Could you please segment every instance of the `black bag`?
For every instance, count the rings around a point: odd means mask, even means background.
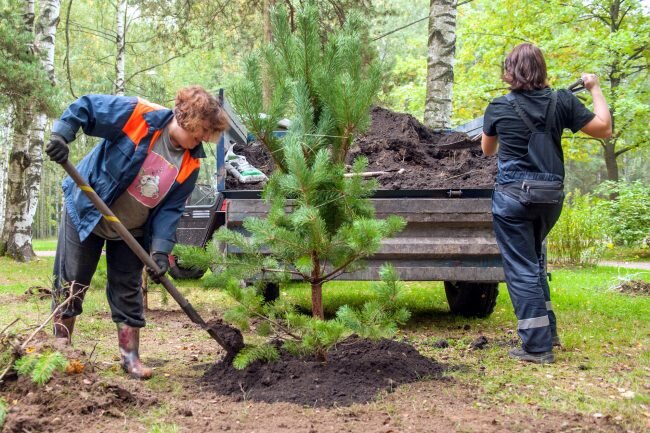
[[[524,181],[512,183],[505,185],[496,185],[496,190],[501,191],[518,201],[525,206],[536,204],[556,204],[561,203],[564,197],[564,186],[562,181],[522,180]]]

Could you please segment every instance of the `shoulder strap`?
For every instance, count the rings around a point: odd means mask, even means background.
[[[557,101],[557,92],[552,91],[551,96],[551,101],[549,102],[549,106],[547,111],[546,118],[545,132],[549,134],[553,121],[554,121]]]
[[[517,114],[530,130],[532,132],[536,132],[536,129],[532,121],[519,104],[512,92],[505,95],[506,99],[510,102],[514,109]]]

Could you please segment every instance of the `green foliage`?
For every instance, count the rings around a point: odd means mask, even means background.
[[[0,398],[0,427],[1,429],[4,425],[6,418],[8,410],[7,404],[5,400],[2,398]]]
[[[581,195],[579,191],[567,194],[561,216],[547,238],[547,245],[549,262],[578,265],[582,264],[595,264],[601,256],[605,247],[605,216],[595,204],[599,200],[588,194]]]
[[[380,86],[380,66],[368,40],[368,31],[365,22],[355,13],[350,13],[341,27],[328,33],[325,28],[320,26],[319,11],[312,2],[307,2],[295,14],[296,32],[291,31],[287,9],[281,6],[272,11],[273,42],[247,58],[244,64],[244,76],[232,89],[233,103],[251,131],[271,152],[277,167],[283,171],[287,170],[286,146],[272,133],[281,118],[290,117],[293,121],[291,134],[297,135],[301,146],[297,149],[305,153],[310,163],[320,149],[328,148],[332,162],[343,163],[355,133],[367,127],[369,123],[368,109]]]
[[[295,34],[290,27],[287,10],[281,6],[273,11],[273,42],[250,56],[245,63],[244,76],[232,91],[234,103],[249,129],[270,151],[278,168],[271,176],[262,195],[271,207],[266,218],[247,218],[243,224],[249,236],[223,228],[216,233],[210,251],[220,272],[220,285],[228,285],[229,280],[263,279],[281,281],[293,274],[311,283],[316,297],[320,297],[321,285],[344,272],[358,268],[360,259],[372,255],[379,249],[382,238],[391,236],[404,227],[404,220],[394,216],[381,221],[374,218],[374,209],[368,198],[376,188],[376,181],[368,181],[360,176],[344,177],[346,158],[352,139],[369,124],[369,107],[380,85],[380,69],[374,52],[369,48],[367,26],[357,15],[351,14],[339,30],[328,33],[320,27],[319,12],[312,2],[307,2],[295,15]],[[286,136],[281,140],[272,134],[279,119],[290,116],[293,122]],[[352,174],[361,174],[367,166],[367,158],[358,158],[351,166]],[[223,254],[216,247],[217,243],[238,250],[237,254]],[[230,320],[241,324],[241,311],[234,311]],[[322,311],[314,310],[313,315],[322,317]]]
[[[27,354],[16,361],[15,366],[16,371],[21,375],[31,375],[31,380],[40,386],[48,382],[56,371],[64,371],[68,364],[68,360],[60,352],[44,351],[46,352]]]
[[[0,63],[0,106],[10,105],[14,107],[19,115],[27,106],[42,112],[52,113],[54,106],[53,101],[56,95],[56,88],[52,86],[42,65],[39,57],[35,52],[33,30],[27,27],[20,11],[25,9],[24,3],[14,0],[3,0],[0,4],[0,51],[2,59]]]
[[[598,193],[605,195],[613,194],[615,198],[600,202],[600,207],[606,215],[604,222],[608,233],[615,244],[629,246],[642,245],[650,239],[650,186],[640,181],[630,182],[605,182],[597,189]]]
[[[280,356],[277,348],[271,344],[262,344],[264,345],[252,346],[245,346],[236,356],[233,361],[233,366],[237,369],[243,369],[255,361],[270,362],[276,361]]]
[[[402,289],[395,267],[387,263],[380,270],[381,282],[373,284],[372,289],[377,293],[377,300],[365,302],[359,310],[347,305],[341,306],[337,312],[337,318],[348,328],[361,337],[374,339],[385,338],[394,335],[398,325],[405,324],[411,316],[410,312],[398,303],[397,299]]]

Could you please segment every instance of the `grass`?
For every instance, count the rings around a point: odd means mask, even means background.
[[[582,269],[553,269],[551,285],[554,308],[558,318],[559,331],[564,347],[558,351],[556,364],[541,366],[519,363],[507,357],[507,351],[516,341],[516,321],[506,288],[502,284],[494,313],[486,319],[457,317],[449,313],[441,283],[407,283],[399,301],[413,310],[414,316],[407,326],[399,331],[398,337],[409,341],[422,353],[450,367],[447,375],[474,390],[480,404],[530,408],[531,414],[536,407],[570,413],[603,414],[619,421],[628,429],[643,432],[648,414],[650,378],[650,297],[628,296],[612,289],[621,282],[632,278],[650,281],[650,271],[604,267]],[[49,300],[23,294],[31,286],[50,286],[53,258],[49,257],[26,264],[0,257],[0,328],[20,316],[22,329],[46,317],[49,312]],[[109,364],[115,362],[115,333],[103,288],[105,281],[105,267],[102,259],[100,269],[86,297],[83,317],[76,330],[78,346],[89,351],[94,348],[97,358]],[[156,379],[147,384],[148,389],[161,395],[178,393],[176,377],[181,370],[185,376],[201,374],[188,369],[170,346],[159,348],[149,345],[144,350],[145,355],[155,353],[166,361],[158,367]],[[369,282],[335,282],[324,287],[325,310],[331,315],[342,304],[359,305],[374,296]],[[198,281],[186,281],[176,284],[205,318],[232,304],[219,290],[200,290]],[[160,338],[175,338],[178,349],[213,344],[206,333],[190,332],[186,335],[173,335],[177,330],[165,328],[164,315],[149,320],[148,328],[164,334]],[[304,284],[290,284],[282,287],[281,294],[307,309],[309,305],[309,288]],[[151,288],[150,301],[157,309],[178,310],[171,298],[165,307],[158,287]],[[160,423],[160,418],[143,416],[151,431],[175,431],[176,425]],[[485,350],[470,350],[469,344],[482,334],[490,341]],[[442,339],[448,340],[449,348],[436,348],[433,343]],[[117,370],[105,369],[103,375],[120,374]],[[203,353],[200,359],[210,362],[211,353]]]
[[[56,250],[57,238],[48,238],[46,239],[33,239],[32,244],[34,251],[52,251]]]

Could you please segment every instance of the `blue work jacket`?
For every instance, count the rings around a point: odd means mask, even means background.
[[[77,164],[77,169],[99,196],[109,207],[131,184],[163,129],[173,119],[173,112],[166,108],[135,97],[104,95],[86,95],[71,104],[53,125],[52,133],[59,134],[69,142],[74,140],[80,127],[85,134],[104,139]],[[145,227],[145,244],[149,250],[170,253],[176,242],[176,228],[185,206],[185,201],[192,191],[198,177],[201,158],[206,157],[201,144],[192,150],[186,150],[177,177],[166,197],[151,211]],[[88,237],[103,216],[69,176],[62,182],[66,209],[82,241]]]

